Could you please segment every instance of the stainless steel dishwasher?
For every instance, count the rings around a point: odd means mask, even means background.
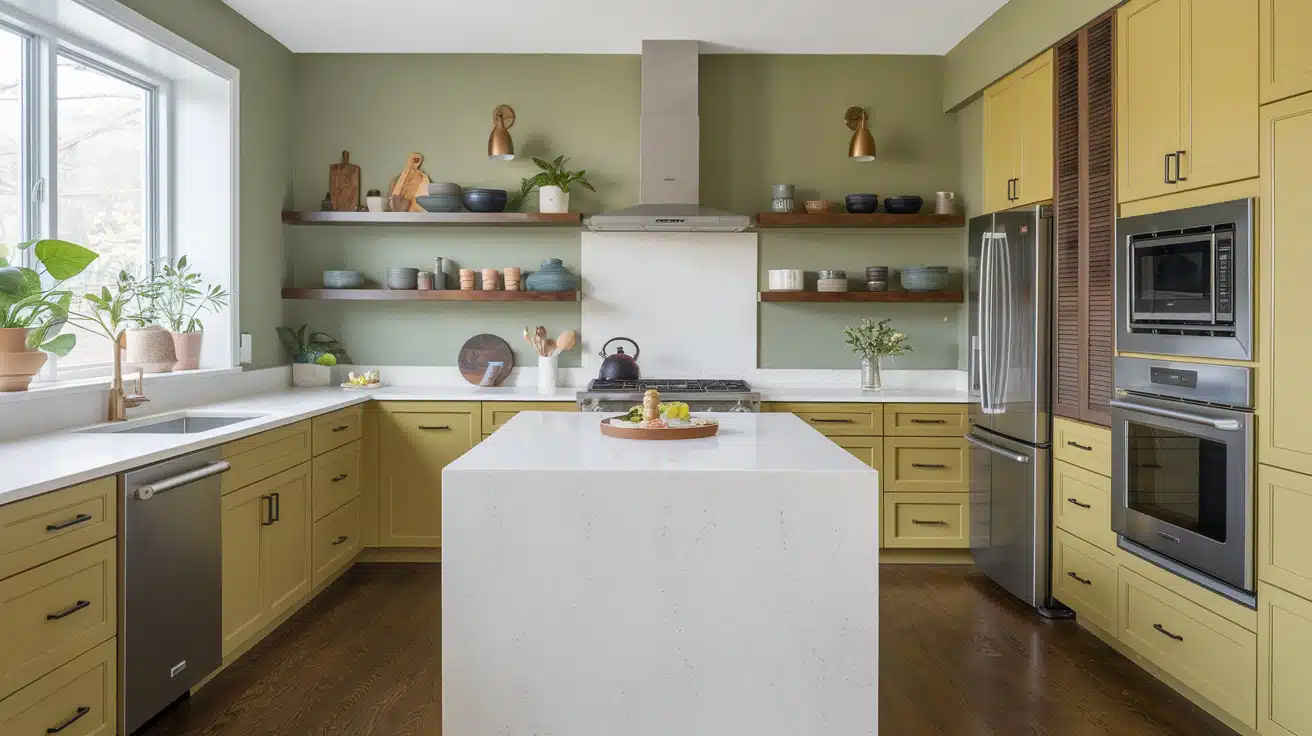
[[[130,734],[220,666],[222,657],[221,492],[219,475],[230,468],[216,447],[124,474],[120,480],[119,577],[119,734]]]

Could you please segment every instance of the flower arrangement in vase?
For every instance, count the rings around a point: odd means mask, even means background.
[[[899,356],[913,351],[906,335],[891,326],[891,319],[884,319],[877,323],[864,318],[858,326],[844,328],[845,342],[855,355],[860,356],[862,369],[861,381],[863,390],[879,390],[882,386],[881,359],[886,356]]]

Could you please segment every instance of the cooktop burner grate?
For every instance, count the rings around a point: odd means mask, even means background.
[[[643,379],[635,381],[619,381],[595,379],[589,384],[588,391],[631,392],[640,392],[652,389],[663,392],[676,393],[719,393],[750,392],[750,387],[744,380],[676,379]]]

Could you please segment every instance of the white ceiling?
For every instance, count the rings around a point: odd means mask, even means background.
[[[731,52],[819,54],[944,54],[1001,6],[1003,0],[226,0],[227,4],[295,52],[380,53],[639,53],[642,39],[697,39],[703,41],[703,53]]]

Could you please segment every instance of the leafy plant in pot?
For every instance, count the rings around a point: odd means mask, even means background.
[[[177,359],[173,370],[194,370],[198,368],[204,331],[200,315],[206,312],[217,313],[227,305],[230,294],[219,285],[215,284],[206,285],[201,274],[190,270],[186,256],[179,258],[175,266],[164,263],[155,278],[159,291],[158,301],[160,317],[171,334]]]
[[[339,363],[348,364],[352,361],[335,337],[321,332],[311,332],[307,334],[307,326],[303,325],[297,330],[287,327],[277,327],[278,337],[291,354],[293,362],[293,385],[299,387],[326,386],[331,383],[331,368]]]
[[[123,346],[126,350],[125,360],[128,370],[138,368],[148,373],[159,373],[173,371],[177,362],[177,356],[172,336],[161,323],[162,280],[159,274],[143,278],[124,270],[119,273],[116,289],[126,300],[120,318],[133,325],[124,330]]]
[[[95,252],[70,242],[51,239],[39,239],[19,244],[18,250],[31,250],[39,269],[11,265],[6,257],[0,257],[0,391],[24,391],[47,360],[47,353],[63,356],[68,354],[76,344],[76,335],[59,333],[68,320],[73,294],[61,284],[81,273],[99,256]]]
[[[564,167],[568,159],[562,155],[550,162],[534,157],[533,161],[541,171],[533,176],[522,180],[521,189],[511,209],[519,209],[536,190],[539,196],[539,212],[544,213],[565,213],[569,211],[569,197],[571,186],[576,184],[590,191],[596,191],[586,176],[586,170],[570,171]]]
[[[879,390],[882,386],[881,359],[886,356],[899,356],[913,351],[906,335],[891,326],[891,319],[884,319],[877,324],[869,319],[863,319],[858,326],[844,328],[845,342],[855,355],[860,356],[862,369],[861,380],[863,390]]]

